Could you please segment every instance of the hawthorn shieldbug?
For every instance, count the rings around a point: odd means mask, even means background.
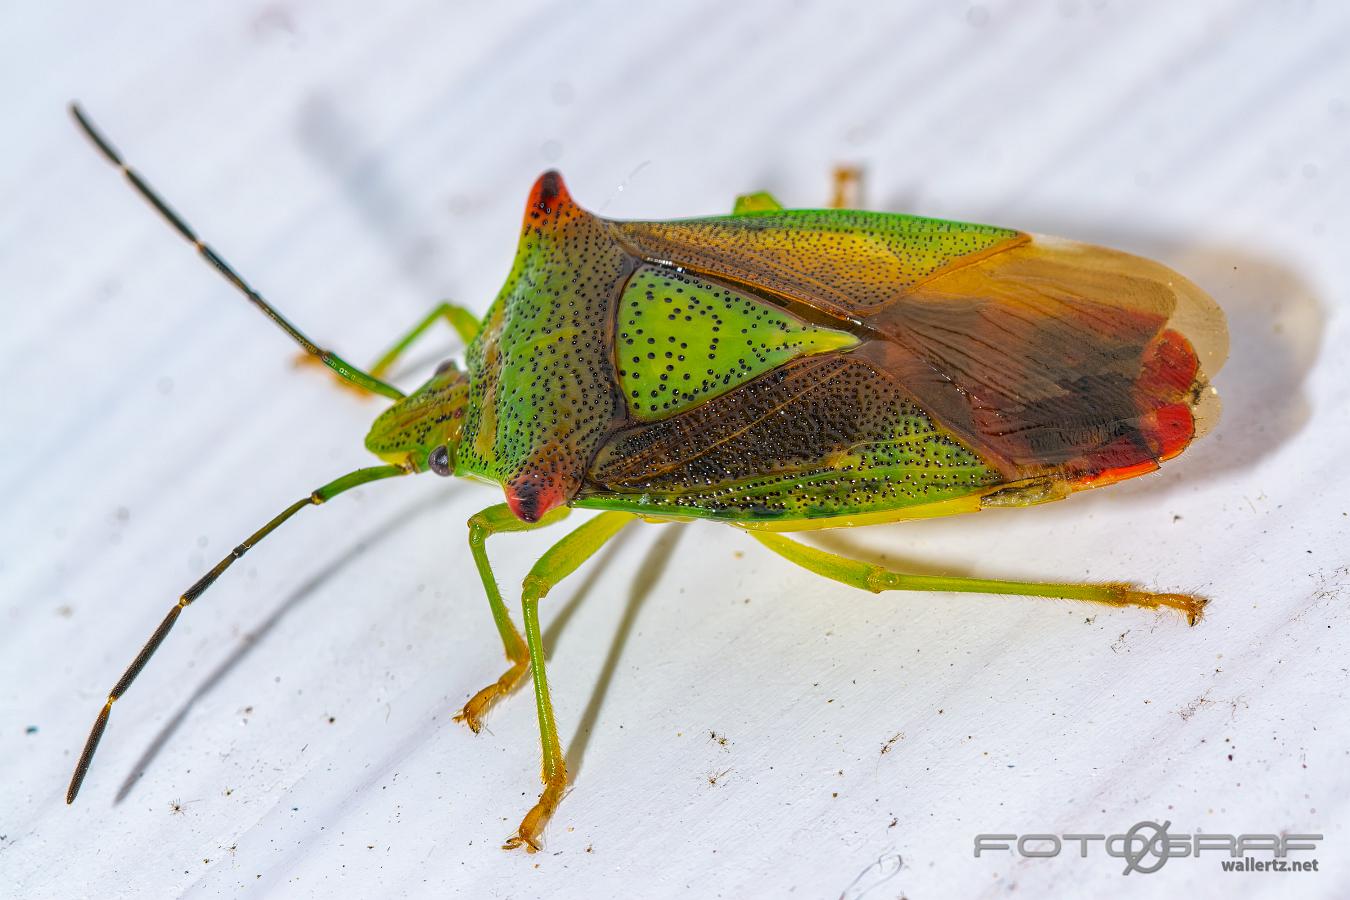
[[[1206,600],[1185,594],[1147,592],[1127,584],[1033,583],[905,574],[818,549],[785,536],[794,531],[866,525],[1041,503],[1150,472],[1182,452],[1218,411],[1208,379],[1224,361],[1227,337],[1222,311],[1200,288],[1158,263],[1113,250],[989,226],[847,209],[788,210],[764,193],[740,197],[730,215],[672,221],[613,221],[578,207],[557,172],[542,174],[529,194],[515,260],[505,284],[482,320],[457,305],[440,304],[367,371],[319,348],[261,297],[132,170],[77,106],[71,108],[78,125],[142,196],[218,271],[309,354],[350,385],[394,401],[374,422],[364,443],[384,464],[344,474],[295,502],[251,535],[182,595],[113,687],[79,759],[66,800],[75,800],[115,701],[122,696],[186,609],[241,555],[301,509],[378,479],[428,472],[500,484],[506,498],[469,519],[469,544],[510,668],[472,697],[456,717],[477,733],[490,706],[532,677],[542,745],[544,791],[504,847],[536,850],[567,779],[545,673],[537,606],[549,591],[630,522],[709,519],[735,526],[780,556],[818,575],[869,591],[916,590],[1035,596],[1178,610],[1194,625]],[[530,570],[522,589],[523,637],[511,619],[484,549],[489,536],[553,526],[575,507],[600,511],[549,549]],[[444,318],[467,344],[463,367],[448,361],[407,395],[382,378],[411,341]]]

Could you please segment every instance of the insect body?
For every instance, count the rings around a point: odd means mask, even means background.
[[[469,519],[469,542],[510,667],[456,716],[477,733],[488,707],[532,676],[542,741],[544,792],[505,846],[535,849],[567,781],[546,680],[537,606],[550,589],[631,522],[706,518],[737,526],[781,556],[817,574],[867,590],[934,590],[1043,596],[1179,610],[1195,623],[1205,601],[1188,595],[1144,592],[1126,584],[1056,584],[909,575],[823,551],[784,536],[784,532],[878,523],[1042,502],[1142,474],[1182,452],[1217,405],[1207,381],[1227,352],[1223,315],[1208,296],[1173,270],[1125,253],[1000,228],[883,213],[840,210],[785,210],[765,193],[741,197],[731,215],[669,222],[619,222],[598,217],[576,205],[557,173],[544,173],[530,192],[513,269],[481,323],[461,308],[443,303],[366,373],[316,346],[261,298],[158,197],[75,108],[75,117],[100,149],[196,249],[307,351],[353,385],[395,399],[370,429],[365,445],[386,464],[350,473],[302,498],[254,534],[183,595],[111,692],[77,766],[67,799],[73,802],[115,701],[122,695],[182,612],[236,559],[296,511],[373,480],[423,472],[474,477],[501,485],[506,499]],[[484,549],[488,536],[549,526],[577,507],[602,511],[559,541],[531,569],[522,590],[523,637],[512,622]],[[465,368],[447,362],[408,396],[380,377],[412,340],[442,317],[467,341]]]

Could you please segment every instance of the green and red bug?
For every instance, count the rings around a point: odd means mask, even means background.
[[[505,846],[534,850],[567,782],[543,664],[537,605],[549,591],[630,522],[712,519],[738,527],[786,559],[825,577],[866,590],[925,590],[1027,595],[1180,610],[1194,623],[1206,602],[1195,596],[1141,591],[1127,584],[1050,584],[902,574],[793,541],[784,532],[864,525],[1039,503],[1149,472],[1184,450],[1218,406],[1208,380],[1227,354],[1224,315],[1202,290],[1161,264],[1119,252],[995,227],[847,209],[785,210],[767,194],[744,195],[730,215],[665,222],[611,221],[577,206],[556,172],[544,173],[529,194],[515,264],[483,320],[450,303],[439,305],[367,372],[316,346],[256,293],[130,168],[76,107],[71,110],[82,129],[146,200],[222,274],[314,357],[351,385],[395,400],[371,427],[365,445],[386,464],[349,473],[313,491],[264,525],[183,594],[111,691],[77,763],[66,800],[74,801],[111,711],[188,605],[248,549],[301,509],[377,479],[424,472],[476,478],[502,486],[506,499],[469,519],[469,542],[510,667],[499,679],[473,696],[457,717],[477,732],[489,707],[532,675],[542,742],[544,792]],[[510,618],[484,549],[488,536],[554,525],[574,507],[602,511],[556,543],[531,569],[522,588],[523,637]],[[408,396],[381,378],[413,340],[440,318],[448,321],[467,343],[464,370],[449,361]]]

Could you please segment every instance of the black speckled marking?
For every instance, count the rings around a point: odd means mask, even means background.
[[[812,325],[775,304],[720,283],[669,268],[646,266],[639,268],[626,285],[618,305],[615,335],[615,356],[618,378],[630,412],[641,421],[665,418],[725,392],[796,357],[855,345],[858,339],[848,332]]]

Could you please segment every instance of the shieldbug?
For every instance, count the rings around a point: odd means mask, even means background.
[[[364,443],[385,464],[344,474],[291,505],[240,544],[182,595],[109,693],[80,757],[66,799],[74,802],[111,711],[186,609],[237,559],[299,510],[378,479],[428,472],[471,477],[501,485],[506,499],[469,519],[469,542],[509,664],[504,674],[472,697],[456,717],[477,732],[489,708],[532,676],[543,752],[543,793],[504,846],[536,850],[567,781],[543,663],[538,606],[549,590],[631,522],[709,519],[737,527],[782,557],[816,574],[869,591],[916,590],[1026,595],[1179,610],[1194,624],[1206,601],[1192,595],[1146,592],[1128,584],[1054,584],[903,574],[794,541],[787,532],[865,525],[1040,503],[1150,472],[1185,449],[1218,408],[1208,380],[1226,356],[1225,319],[1216,304],[1194,284],[1160,264],[1117,251],[1002,228],[873,211],[785,209],[766,193],[741,196],[730,215],[672,221],[608,221],[576,205],[557,172],[544,173],[530,190],[513,269],[482,321],[457,305],[440,304],[366,372],[314,344],[257,293],[168,206],[73,105],[75,120],[101,152],[197,251],[308,353],[351,385],[395,401],[375,420]],[[511,620],[485,551],[489,536],[554,525],[574,507],[601,511],[550,548],[530,570],[522,589],[523,637]],[[406,396],[382,377],[414,339],[444,318],[467,343],[464,369],[449,361]]]

